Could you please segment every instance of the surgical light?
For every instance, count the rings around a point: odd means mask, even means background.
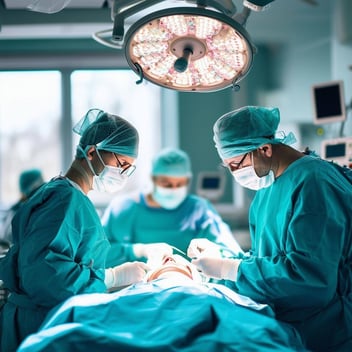
[[[217,90],[234,85],[244,77],[252,65],[253,47],[249,40],[249,36],[242,26],[231,18],[218,12],[201,8],[194,8],[187,7],[162,10],[151,14],[141,19],[131,26],[126,35],[125,46],[125,55],[129,65],[140,77],[164,87],[181,91],[210,91]]]
[[[111,17],[113,21],[113,29],[100,31],[93,34],[93,39],[102,44],[114,48],[124,50],[126,59],[130,67],[139,77],[137,83],[141,83],[145,79],[156,84],[173,90],[206,92],[218,90],[231,86],[237,90],[239,81],[244,78],[251,68],[255,49],[244,26],[251,11],[263,11],[272,0],[243,0],[243,9],[241,13],[237,13],[237,8],[232,0],[183,0],[188,6],[171,6],[171,1],[161,0],[110,0],[112,6]]]

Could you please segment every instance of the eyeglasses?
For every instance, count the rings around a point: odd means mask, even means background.
[[[241,166],[243,163],[245,159],[248,154],[247,152],[241,159],[239,162],[237,162],[233,161],[228,164],[222,164],[223,167],[228,168],[232,171],[232,172],[237,170],[241,168]]]
[[[132,175],[136,168],[136,166],[131,164],[127,162],[121,163],[119,159],[118,158],[114,152],[113,154],[117,160],[118,166],[120,169],[121,167],[121,171],[120,173],[128,176],[128,177]]]

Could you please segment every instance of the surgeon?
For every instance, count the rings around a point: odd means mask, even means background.
[[[35,168],[31,169],[28,169],[21,172],[18,183],[20,191],[20,197],[18,201],[14,204],[7,210],[6,215],[0,228],[0,262],[6,254],[12,244],[12,227],[11,223],[14,216],[18,210],[27,200],[44,182],[43,176],[41,170]],[[7,297],[8,292],[3,286],[3,282],[0,277],[0,308],[5,304]]]
[[[5,253],[11,245],[12,241],[12,228],[11,223],[14,216],[17,211],[26,200],[44,183],[44,179],[41,170],[35,168],[22,171],[19,177],[18,184],[20,192],[20,197],[18,201],[9,208],[3,222],[1,227],[0,225],[0,259]]]
[[[280,111],[276,108],[247,106],[228,113],[219,118],[214,125],[214,142],[220,157],[238,183],[247,188],[257,191],[250,207],[249,220],[252,245],[251,252],[244,256],[224,259],[211,257],[207,251],[207,246],[194,240],[188,250],[188,254],[197,258],[192,261],[202,273],[211,277],[226,279],[229,286],[239,293],[259,302],[268,304],[274,308],[278,319],[292,324],[301,334],[308,349],[314,351],[352,351],[352,186],[340,167],[317,157],[302,153],[289,146],[290,136],[279,138],[275,136],[280,120]]]
[[[192,175],[190,158],[186,152],[177,148],[164,148],[153,158],[151,175],[153,184],[153,190],[147,194],[142,193],[135,197],[122,201],[118,198],[113,200],[102,217],[102,222],[111,245],[107,260],[107,265],[116,265],[124,261],[143,260],[153,265],[153,261],[157,261],[165,255],[170,255],[174,252],[172,246],[180,250],[179,254],[186,251],[191,240],[195,238],[203,238],[223,245],[222,252],[226,254],[226,248],[230,248],[237,252],[242,251],[233,237],[228,225],[222,221],[220,216],[208,200],[189,193],[189,189]]]
[[[135,168],[134,164],[138,150],[138,132],[129,122],[122,118],[97,109],[91,109],[75,127],[74,131],[81,136],[74,160],[66,174],[57,176],[41,187],[17,212],[12,223],[13,231],[13,245],[0,265],[0,276],[10,294],[1,311],[0,329],[1,333],[1,351],[11,352],[16,350],[21,341],[29,334],[36,332],[49,310],[73,295],[84,293],[102,293],[113,287],[121,287],[144,279],[147,268],[146,264],[141,262],[126,263],[120,266],[105,269],[105,259],[109,245],[96,210],[86,194],[92,189],[102,192],[115,192],[122,188]]]

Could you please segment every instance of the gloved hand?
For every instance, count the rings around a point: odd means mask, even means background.
[[[238,268],[242,260],[238,259],[222,258],[218,258],[201,256],[201,257],[192,260],[192,264],[194,264],[200,272],[209,277],[217,279],[225,279],[227,280],[236,281],[237,279]]]
[[[105,270],[105,278],[104,282],[108,290],[113,287],[120,287],[129,285],[138,282],[143,281],[144,277],[145,277],[146,273],[149,269],[148,265],[142,262],[134,261],[136,262],[127,262],[117,266]]]
[[[137,258],[145,258],[150,259],[151,257],[155,258],[157,257],[162,259],[165,256],[169,256],[173,254],[173,250],[171,246],[166,243],[161,242],[159,243],[154,243],[146,244],[138,243],[133,245],[133,249],[134,253]]]
[[[197,258],[201,256],[214,257],[221,258],[221,255],[220,246],[213,242],[205,238],[198,238],[191,240],[190,244],[187,250],[187,256],[191,258]]]

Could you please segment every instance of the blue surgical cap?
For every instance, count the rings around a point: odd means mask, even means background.
[[[187,153],[179,149],[165,148],[158,153],[154,158],[152,164],[152,175],[155,176],[164,175],[162,176],[179,177],[192,177],[191,164],[190,159]]]
[[[99,109],[92,109],[74,126],[73,131],[81,135],[78,148],[77,146],[76,157],[84,158],[83,151],[85,152],[88,147],[95,145],[98,150],[103,150],[130,157],[135,158],[138,156],[139,135],[135,127],[130,123],[124,119],[118,116],[109,114]]]
[[[278,108],[247,106],[228,113],[220,117],[216,122],[213,129],[214,133],[214,139],[215,145],[219,154],[222,159],[226,159],[241,155],[254,150],[265,144],[276,144],[284,142],[286,140],[274,137],[280,121],[280,113]]]
[[[20,175],[19,180],[19,184],[20,192],[26,196],[28,197],[31,193],[44,183],[43,177],[41,171],[38,169],[28,169],[30,170],[23,171]]]

